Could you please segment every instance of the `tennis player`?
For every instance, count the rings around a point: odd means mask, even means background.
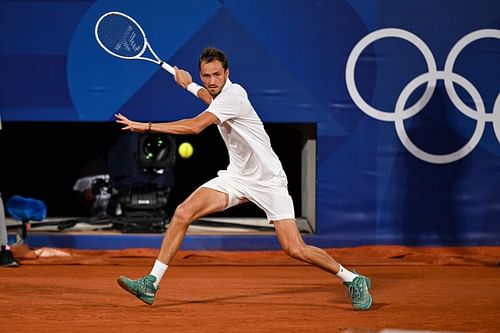
[[[175,68],[175,79],[178,84],[208,104],[208,108],[193,118],[161,123],[141,122],[132,121],[120,114],[116,114],[117,122],[123,125],[122,129],[140,133],[157,132],[179,135],[186,134],[198,134],[210,125],[216,124],[229,152],[229,163],[227,170],[219,171],[217,176],[199,187],[182,203],[176,209],[162,243],[160,252],[149,274],[135,281],[120,275],[118,282],[120,286],[147,304],[153,304],[160,282],[168,267],[181,245],[190,224],[201,217],[250,201],[260,207],[274,226],[277,237],[282,248],[289,256],[313,265],[339,277],[347,287],[354,310],[368,310],[372,304],[372,298],[369,292],[371,284],[368,278],[350,271],[343,267],[323,250],[304,243],[295,221],[293,202],[287,188],[287,178],[278,157],[273,150],[261,120],[251,104],[244,88],[229,80],[228,60],[223,52],[215,48],[205,48],[199,59],[200,77],[204,87],[197,85],[187,71]]]

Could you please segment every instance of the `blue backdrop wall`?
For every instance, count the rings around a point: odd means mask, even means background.
[[[500,231],[500,2],[496,0],[426,0],[410,1],[388,0],[211,0],[127,0],[79,1],[0,1],[0,29],[4,32],[0,46],[0,114],[5,126],[10,122],[34,121],[111,122],[116,111],[141,120],[170,120],[193,116],[202,110],[202,104],[177,86],[169,74],[151,63],[114,58],[100,49],[94,38],[95,21],[105,12],[115,10],[127,13],[140,22],[157,54],[170,63],[186,69],[196,76],[198,55],[203,47],[214,44],[229,55],[232,80],[245,86],[256,109],[265,123],[316,123],[317,130],[317,235],[325,240],[323,245],[400,244],[499,245]]]

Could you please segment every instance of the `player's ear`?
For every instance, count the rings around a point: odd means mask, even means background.
[[[230,72],[229,67],[228,69],[226,69],[225,76],[226,80],[229,76],[229,70]]]

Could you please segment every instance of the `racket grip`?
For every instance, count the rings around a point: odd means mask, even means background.
[[[162,61],[161,63],[160,61],[160,66],[165,70],[171,74],[175,76],[175,72],[174,68],[167,63]]]

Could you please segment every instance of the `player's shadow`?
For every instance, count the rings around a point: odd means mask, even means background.
[[[350,301],[341,293],[333,292],[332,289],[339,286],[330,284],[324,285],[319,284],[314,286],[302,287],[294,287],[280,288],[271,291],[257,292],[233,295],[178,301],[171,300],[161,304],[155,304],[155,307],[160,307],[169,308],[197,304],[201,304],[220,303],[237,305],[252,304],[260,304],[264,306],[269,305],[270,301],[265,297],[271,297],[283,295],[293,295],[321,293],[335,293],[336,297],[328,299],[326,302],[331,303],[327,306],[331,306],[339,309],[352,311]],[[272,302],[273,305],[290,306],[324,309],[325,302],[282,302]],[[373,308],[377,309],[385,305],[383,304],[374,304]],[[307,299],[306,297],[300,299]]]
[[[260,292],[247,293],[243,294],[223,296],[189,300],[183,301],[170,302],[163,305],[167,307],[180,306],[192,304],[218,303],[245,304],[247,303],[243,300],[258,299],[262,297],[272,296],[306,294],[326,292],[325,293],[331,292],[332,284],[327,285],[320,285],[304,287],[297,287],[277,288],[276,290]],[[303,303],[292,303],[298,306],[322,307],[325,304]],[[268,304],[264,298],[261,304]],[[280,305],[290,305],[290,303],[288,302]],[[252,304],[258,304],[260,303],[252,301]],[[273,303],[278,305],[281,303]]]
[[[329,285],[320,285],[304,287],[293,287],[281,288],[272,291],[258,292],[207,298],[181,301],[175,301],[171,300],[161,304],[155,304],[155,307],[162,308],[168,308],[198,304],[225,303],[223,304],[242,305],[249,304],[266,306],[271,303],[266,297],[306,294],[321,293],[335,294],[336,296],[327,300],[328,306],[341,310],[348,311],[353,311],[349,300],[344,293],[332,291],[332,288],[336,288],[336,285],[327,284]],[[281,306],[288,306],[325,309],[325,302],[311,302],[307,303],[303,302],[273,302],[272,305]],[[375,301],[370,310],[377,310],[387,305],[386,303],[376,303]],[[262,298],[264,299],[260,302],[258,300]],[[307,299],[306,296],[300,299]]]

